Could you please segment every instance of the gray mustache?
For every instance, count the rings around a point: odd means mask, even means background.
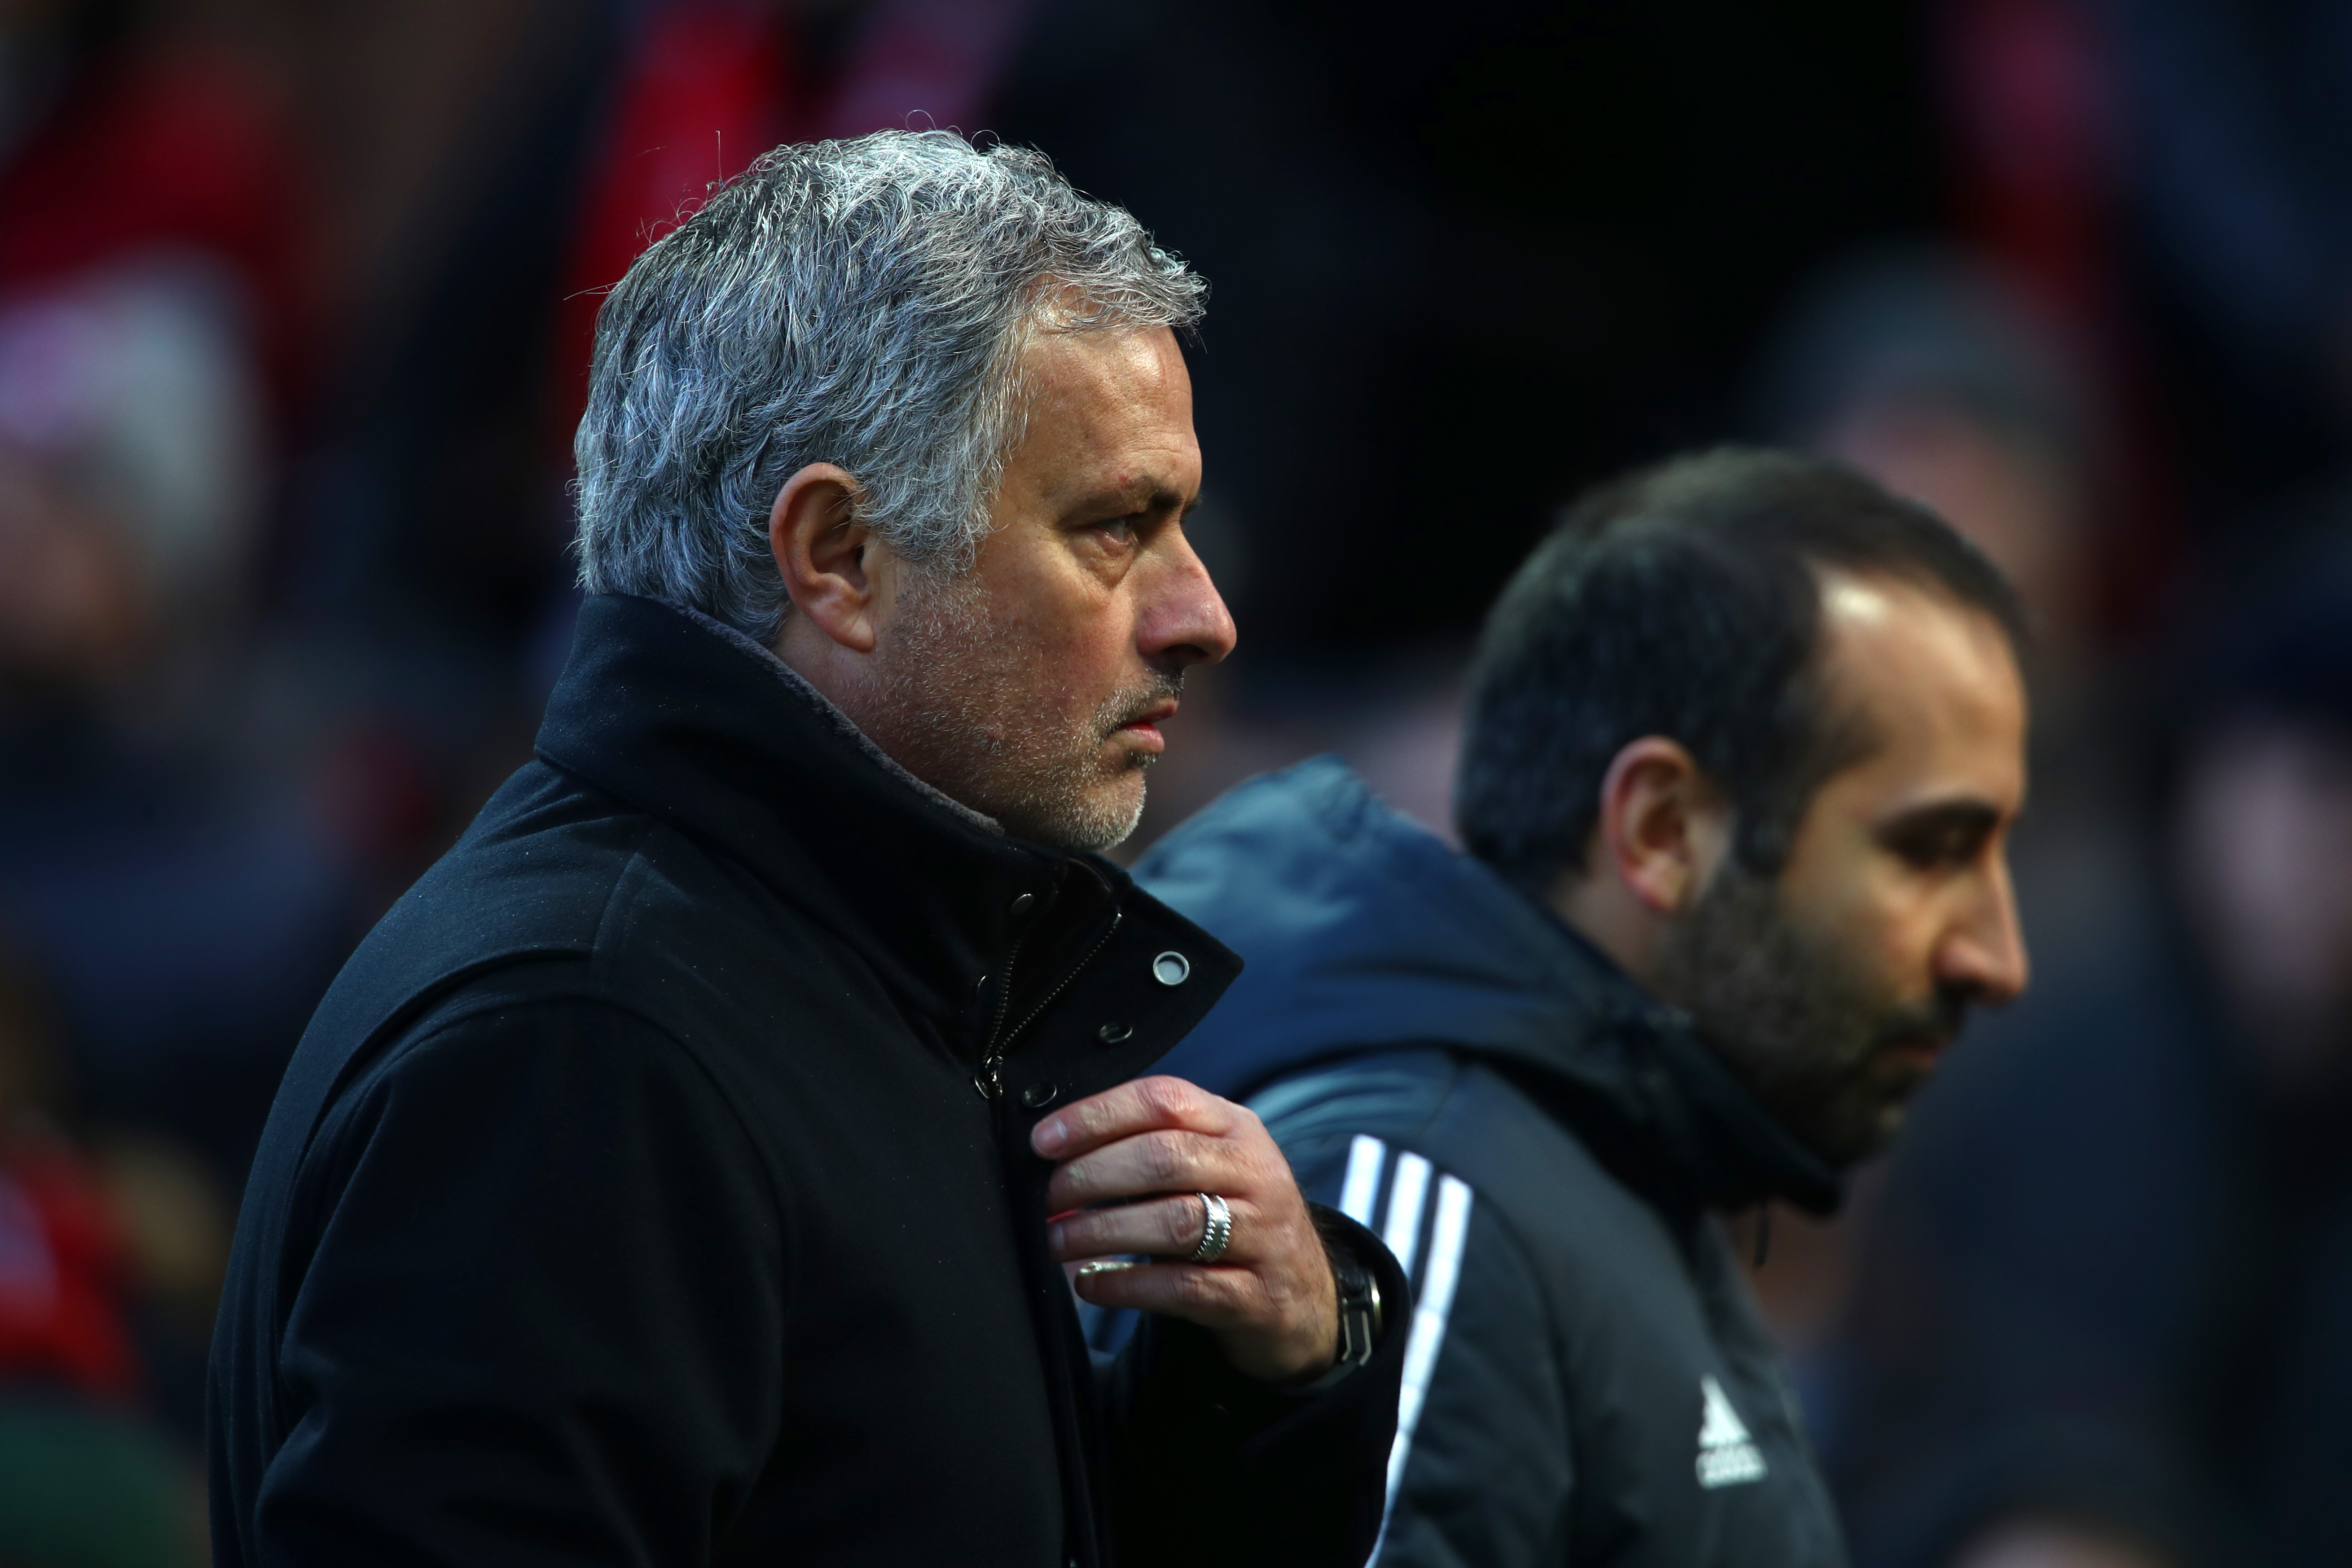
[[[1122,693],[1112,699],[1111,714],[1103,727],[1106,733],[1130,722],[1163,701],[1181,699],[1184,682],[1184,673],[1179,670],[1157,678],[1152,684],[1139,691]]]

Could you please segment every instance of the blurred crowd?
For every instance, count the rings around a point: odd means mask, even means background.
[[[2352,7],[2320,0],[1927,0],[1907,6],[1500,1],[1371,10],[1307,0],[0,0],[0,1560],[37,1565],[194,1561],[203,1355],[247,1161],[285,1058],[343,954],[527,750],[570,627],[569,447],[599,292],[700,193],[775,142],[929,121],[1041,146],[1081,185],[1129,207],[1213,279],[1211,318],[1193,355],[1208,479],[1199,535],[1244,630],[1239,657],[1195,684],[1133,849],[1246,773],[1336,748],[1397,804],[1446,828],[1460,660],[1491,592],[1580,488],[1631,463],[1733,436],[1826,452],[1937,508],[2011,574],[2036,616],[2034,797],[2014,854],[2034,988],[1955,1052],[1898,1153],[1833,1225],[1782,1216],[1756,1271],[1865,1568],[2352,1561]]]

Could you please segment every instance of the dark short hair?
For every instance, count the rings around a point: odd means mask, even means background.
[[[1675,459],[1604,486],[1580,501],[1516,574],[1488,619],[1472,671],[1466,731],[1456,792],[1456,825],[1468,849],[1524,889],[1546,890],[1565,872],[1582,868],[1606,771],[1623,746],[1648,734],[1677,740],[1734,805],[1738,858],[1757,874],[1778,875],[1813,792],[1870,744],[1828,700],[1818,671],[1822,570],[1900,578],[1991,616],[2021,647],[2023,620],[2012,588],[1984,555],[1936,516],[1836,463],[1764,448],[1725,448]]]

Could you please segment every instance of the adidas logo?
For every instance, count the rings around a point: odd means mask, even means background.
[[[1715,1376],[1706,1374],[1701,1379],[1704,1413],[1696,1463],[1696,1479],[1704,1489],[1762,1480],[1767,1472],[1763,1457]]]

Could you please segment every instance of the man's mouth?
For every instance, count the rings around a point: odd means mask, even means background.
[[[1885,1059],[1899,1065],[1913,1075],[1923,1078],[1932,1073],[1940,1057],[1951,1043],[1952,1037],[1945,1035],[1904,1037],[1888,1042],[1881,1047],[1878,1054]]]
[[[1960,1036],[1969,1009],[1967,998],[1955,991],[1944,989],[1921,1005],[1906,1009],[1887,1020],[1889,1026],[1873,1055],[1893,1066],[1916,1083],[1932,1075],[1942,1056]]]
[[[1159,725],[1176,713],[1180,703],[1172,698],[1158,701],[1118,726],[1115,733],[1130,737],[1148,753],[1156,754],[1164,749],[1165,742]]]

